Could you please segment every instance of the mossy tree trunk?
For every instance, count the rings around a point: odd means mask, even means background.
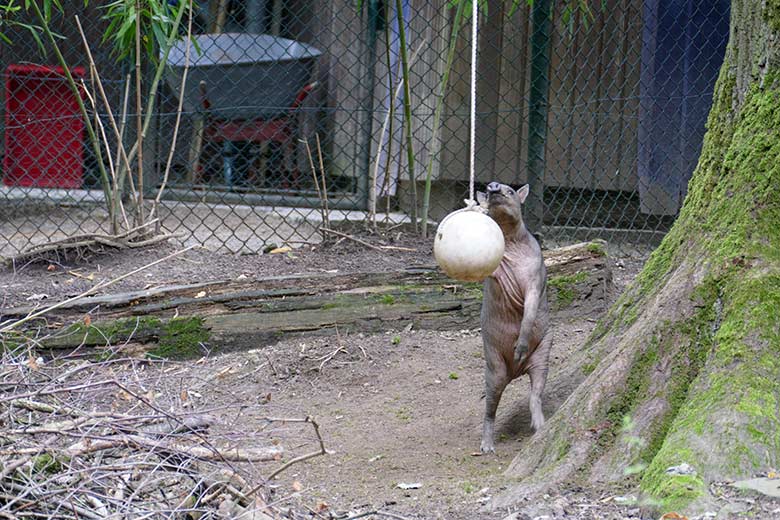
[[[717,84],[701,156],[678,221],[648,261],[635,283],[624,293],[588,341],[589,364],[596,367],[540,432],[531,439],[507,471],[520,482],[495,502],[499,506],[558,482],[633,482],[645,496],[661,501],[662,507],[695,511],[710,506],[709,483],[745,477],[780,465],[780,0],[732,0],[731,38]],[[666,471],[685,462],[696,472],[677,476]],[[629,432],[625,418],[631,418]]]

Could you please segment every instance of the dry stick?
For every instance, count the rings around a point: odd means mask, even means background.
[[[325,227],[329,227],[326,223],[326,216],[323,196],[320,187],[316,169],[314,164],[310,147],[307,139],[301,139],[300,141],[304,144],[312,173],[312,174],[318,197],[320,201],[320,209],[322,224]],[[320,230],[322,236],[322,240],[325,241],[326,237],[324,231]]]
[[[347,352],[342,345],[337,348],[337,349],[319,359],[323,359],[319,367],[319,372],[322,372],[322,370],[326,364],[342,351]]]
[[[177,251],[146,265],[104,283],[99,283],[86,291],[78,295],[38,311],[0,328],[0,334],[9,332],[20,325],[70,303],[77,301],[106,287],[110,286],[136,274],[186,252],[198,246],[193,245],[184,249]]]
[[[345,519],[348,520],[354,520],[365,517],[370,516],[384,516],[401,520],[411,520],[406,517],[392,513],[380,510],[372,510],[370,511],[364,512],[354,516],[350,516]]]
[[[5,398],[0,397],[0,403],[31,397],[37,397],[47,395],[52,395],[100,387],[115,384],[115,379],[105,379],[94,382],[89,382],[77,385],[66,387],[45,388],[35,391],[31,391],[23,394],[19,394]],[[6,455],[10,453],[16,453],[16,451],[0,449],[0,455]],[[6,383],[5,386],[19,386],[15,384]]]
[[[283,453],[283,449],[277,446],[265,448],[233,448],[219,449],[212,447],[189,445],[179,442],[154,441],[139,435],[117,435],[109,438],[102,438],[92,439],[88,437],[62,450],[63,455],[71,458],[87,454],[128,445],[133,445],[139,448],[174,452],[184,454],[195,459],[210,461],[250,462],[264,462],[278,460]]]
[[[33,458],[45,450],[41,447],[36,453],[23,456],[15,460],[5,463],[4,467],[0,473],[0,482],[4,481],[6,477],[16,470],[18,468],[26,464],[32,460]]]
[[[215,33],[222,33],[227,18],[228,0],[217,0],[218,2],[216,12],[216,16],[213,22],[210,32]]]
[[[186,181],[194,186],[198,180],[199,182],[200,158],[203,147],[206,118],[208,114],[206,110],[205,103],[207,95],[206,88],[206,82],[201,80],[198,86],[199,96],[198,107],[192,117],[192,133],[188,155],[188,162],[189,168]],[[209,4],[209,8],[210,12],[215,12],[209,32],[213,34],[219,34],[223,32],[228,4],[228,0],[213,0]],[[217,1],[217,5],[211,5],[213,1]]]
[[[392,250],[410,252],[416,252],[416,249],[402,247],[396,246],[376,246],[357,238],[347,234],[327,228],[323,228],[323,231],[341,237],[345,239],[351,240],[373,250],[380,251]]]
[[[385,220],[389,219],[390,207],[390,192],[389,183],[391,159],[393,144],[395,108],[395,104],[391,100],[377,148],[377,164],[382,150],[384,137],[384,129],[387,124],[387,132],[390,137],[387,142],[387,146],[384,170],[385,174],[383,178],[381,193],[385,193],[386,204],[387,212],[386,210]],[[374,175],[371,185],[372,189],[371,191],[372,203],[370,209],[370,219],[374,233],[378,232],[376,221],[376,201],[380,193],[376,184],[376,179],[378,175],[378,163],[375,168]],[[388,79],[388,91],[392,90],[392,73],[391,52],[390,33],[389,24],[385,23],[384,28],[386,60]],[[390,7],[389,2],[385,2],[385,20],[390,20]]]
[[[186,40],[185,61],[179,93],[179,98],[172,140],[167,160],[163,179],[150,213],[149,218],[153,218],[162,196],[164,190],[168,181],[181,122],[183,106],[184,94],[190,63],[191,47],[190,42],[192,35],[193,0],[189,0],[189,14]]]
[[[407,158],[407,165],[409,172],[411,207],[411,218],[415,234],[418,230],[417,209],[418,202],[416,185],[417,179],[415,169],[415,157],[413,145],[413,125],[411,107],[411,94],[409,82],[409,74],[411,70],[411,66],[407,59],[407,47],[405,32],[405,22],[403,9],[401,0],[395,0],[399,42],[400,55],[403,68],[402,82],[404,87],[404,99],[403,103],[404,109],[406,146]]]
[[[375,513],[380,516],[384,516],[398,520],[412,520],[407,517],[393,513],[385,511],[380,510]]]
[[[319,431],[319,425],[312,416],[308,416],[304,419],[268,418],[265,420],[271,422],[306,422],[312,424],[320,446],[320,450],[303,455],[290,460],[277,469],[264,481],[269,481],[291,466],[295,464],[318,456],[325,455],[329,453],[325,446],[321,435]],[[265,482],[263,482],[250,490],[246,495],[248,497],[256,493],[261,488],[265,486]]]
[[[145,405],[171,420],[181,423],[184,423],[179,417],[163,409],[151,402],[144,396],[140,395],[118,381],[114,380],[113,382],[117,387],[134,397]],[[217,448],[210,443],[206,437],[197,431],[191,432],[197,437],[210,449],[216,452],[218,452]],[[220,461],[227,463],[232,471],[236,472],[236,468],[229,464],[229,459],[221,458]]]
[[[90,510],[66,501],[50,496],[36,496],[37,500],[42,501],[49,501],[54,503],[64,509],[73,511],[75,513],[91,520],[103,520],[105,517],[99,515]],[[27,492],[29,488],[21,485],[9,482],[4,485],[18,492]]]
[[[84,234],[74,235],[58,241],[32,246],[26,250],[23,254],[30,254],[38,252],[42,249],[46,249],[53,244],[65,244],[69,242],[76,242],[84,240],[93,240],[99,238],[110,240],[124,240],[132,237],[140,231],[147,227],[154,224],[157,220],[153,220],[141,226],[136,227],[122,233],[115,235],[109,235],[96,233],[90,234]]]
[[[377,251],[383,251],[380,247],[374,245],[352,236],[347,234],[343,233],[327,228],[323,228],[322,231],[353,241],[371,249]]]
[[[329,205],[326,181],[324,165],[320,141],[318,133],[315,133],[320,170],[322,178],[322,190],[324,198],[325,212],[325,225],[328,229],[330,227],[329,216]]]
[[[320,446],[320,450],[294,458],[283,465],[272,473],[266,480],[269,481],[291,466],[297,463],[319,456],[328,454],[328,450],[326,449],[321,435],[319,431],[319,426],[312,416],[306,418],[305,422],[312,424]],[[246,494],[249,495],[253,494],[258,489],[254,489]]]

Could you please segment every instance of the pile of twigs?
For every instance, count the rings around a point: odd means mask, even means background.
[[[0,518],[102,519],[109,518],[240,518],[262,520],[280,517],[281,512],[267,503],[268,481],[291,464],[326,452],[316,423],[310,418],[297,419],[268,417],[267,403],[207,403],[203,396],[217,391],[216,379],[191,371],[192,366],[163,361],[128,359],[89,361],[77,356],[58,360],[44,360],[28,349],[5,350],[0,368]],[[302,433],[297,427],[313,425],[318,451],[293,458],[283,465],[281,440],[299,443]],[[288,509],[283,516],[295,519],[296,514]]]

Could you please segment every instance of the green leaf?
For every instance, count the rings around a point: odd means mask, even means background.
[[[565,26],[569,25],[572,18],[572,12],[571,7],[567,5],[563,9],[561,15],[562,24]]]
[[[40,37],[38,28],[30,25],[24,24],[18,24],[22,27],[29,29],[28,30],[35,41],[43,57],[47,57],[47,52],[43,42]]]
[[[510,17],[515,14],[515,13],[519,8],[521,4],[522,0],[513,0],[509,11],[509,15]],[[533,3],[533,0],[526,0],[526,6],[531,7]]]

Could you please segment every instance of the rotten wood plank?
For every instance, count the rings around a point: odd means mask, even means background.
[[[345,332],[370,332],[403,328],[409,325],[421,329],[453,330],[478,328],[482,294],[481,284],[455,281],[445,277],[437,268],[432,266],[392,272],[370,273],[327,273],[272,277],[256,280],[214,282],[174,286],[122,294],[94,296],[57,310],[48,320],[63,323],[77,323],[59,331],[42,343],[49,348],[118,345],[129,342],[147,344],[176,343],[180,325],[186,321],[187,335],[196,327],[198,337],[206,338],[210,348],[218,350],[253,348],[276,341],[283,335],[326,332],[335,329]],[[591,242],[544,252],[548,273],[548,293],[555,319],[565,319],[567,313],[585,314],[602,312],[609,303],[612,287],[611,273],[603,243]],[[89,327],[83,324],[83,315],[88,309],[91,318]],[[28,309],[17,309],[3,313],[25,315]]]

